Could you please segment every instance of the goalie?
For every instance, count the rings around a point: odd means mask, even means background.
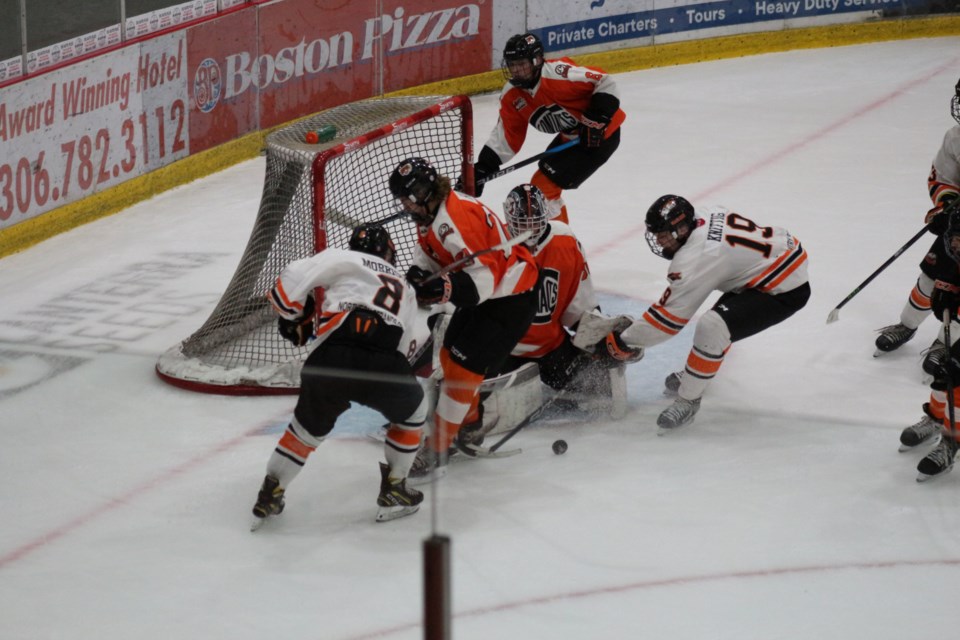
[[[530,414],[530,407],[540,408],[540,381],[560,393],[555,399],[568,406],[589,410],[606,411],[618,418],[625,410],[624,363],[640,360],[643,350],[627,348],[621,341],[621,359],[610,357],[605,349],[595,354],[595,341],[578,349],[572,337],[583,315],[594,311],[598,306],[587,262],[581,245],[568,225],[556,220],[548,220],[547,205],[541,191],[533,184],[521,184],[510,191],[503,206],[508,232],[514,237],[531,232],[526,242],[540,270],[537,313],[528,329],[499,369],[487,375],[481,395],[481,422],[469,426],[482,428],[478,435],[465,430],[462,439],[478,445],[484,432],[507,430]],[[520,374],[525,368],[538,369],[539,377]],[[497,415],[491,415],[490,406],[498,406]],[[504,394],[508,398],[498,402],[496,394]]]

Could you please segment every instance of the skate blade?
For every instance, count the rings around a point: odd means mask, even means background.
[[[407,477],[407,484],[411,486],[421,486],[431,484],[436,480],[446,475],[447,471],[446,466],[433,469],[430,473],[418,477],[410,476]]]
[[[935,445],[939,443],[940,437],[939,435],[934,435],[912,446],[904,444],[901,444],[899,448],[899,452],[905,452],[914,450],[918,450],[926,445]]]
[[[376,517],[376,522],[385,522],[397,519],[415,513],[419,510],[419,505],[414,505],[410,506],[401,506],[379,507]]]
[[[267,518],[260,518],[254,515],[250,525],[250,531],[254,532],[261,528],[265,522],[266,522]]]
[[[953,462],[946,468],[940,472],[932,475],[928,475],[923,473],[918,473],[916,480],[919,483],[923,483],[943,476],[949,473],[953,468]]]

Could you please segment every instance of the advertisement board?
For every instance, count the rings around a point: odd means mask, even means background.
[[[0,91],[0,229],[156,169],[188,155],[187,100],[184,81],[186,49],[184,33],[173,33],[23,81],[12,90]]]

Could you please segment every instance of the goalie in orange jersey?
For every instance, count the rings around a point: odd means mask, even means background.
[[[526,331],[536,311],[538,268],[528,249],[519,244],[484,253],[460,268],[438,275],[439,271],[466,256],[496,247],[510,239],[503,222],[479,200],[453,190],[449,178],[440,175],[427,160],[415,157],[402,160],[389,179],[390,190],[417,225],[418,245],[407,275],[421,305],[452,305],[455,309],[444,334],[439,360],[443,375],[435,414],[433,433],[419,453],[410,472],[410,478],[426,477],[435,469],[442,473],[446,464],[447,453],[463,424],[477,420],[479,412],[479,390],[486,373],[497,369]]]
[[[531,182],[545,194],[548,217],[566,223],[570,221],[561,195],[564,189],[576,189],[613,155],[620,143],[620,127],[625,118],[616,84],[611,76],[601,70],[580,66],[570,59],[545,60],[543,45],[537,36],[528,33],[511,36],[504,47],[502,66],[507,82],[500,95],[499,119],[489,138],[481,150],[475,165],[476,195],[481,195],[484,181],[521,150],[529,125],[540,131],[556,135],[549,145],[548,150],[579,137],[579,144],[546,156],[541,160]]]

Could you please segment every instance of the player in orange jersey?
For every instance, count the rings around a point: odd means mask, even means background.
[[[517,154],[525,141],[528,126],[556,135],[547,148],[552,148],[579,137],[579,144],[541,159],[531,182],[544,193],[548,207],[548,217],[566,223],[570,221],[561,195],[563,190],[577,188],[611,157],[620,144],[620,127],[626,116],[621,109],[617,86],[612,77],[601,70],[580,66],[568,58],[545,61],[543,45],[537,36],[527,33],[509,37],[504,49],[502,65],[507,82],[501,93],[499,118],[475,165],[475,178],[479,184]],[[474,191],[479,196],[482,192],[482,183]]]
[[[473,197],[454,191],[448,178],[440,175],[424,158],[408,158],[400,163],[388,180],[391,191],[418,226],[418,246],[407,274],[421,305],[441,305],[450,303],[455,309],[445,332],[439,358],[443,375],[435,415],[433,432],[414,464],[410,477],[424,477],[434,468],[442,473],[448,451],[463,424],[478,418],[479,389],[486,373],[497,368],[525,333],[536,311],[538,269],[528,249],[521,244],[484,254],[461,268],[437,277],[435,273],[459,259],[508,241],[510,237],[502,221],[488,208]]]

